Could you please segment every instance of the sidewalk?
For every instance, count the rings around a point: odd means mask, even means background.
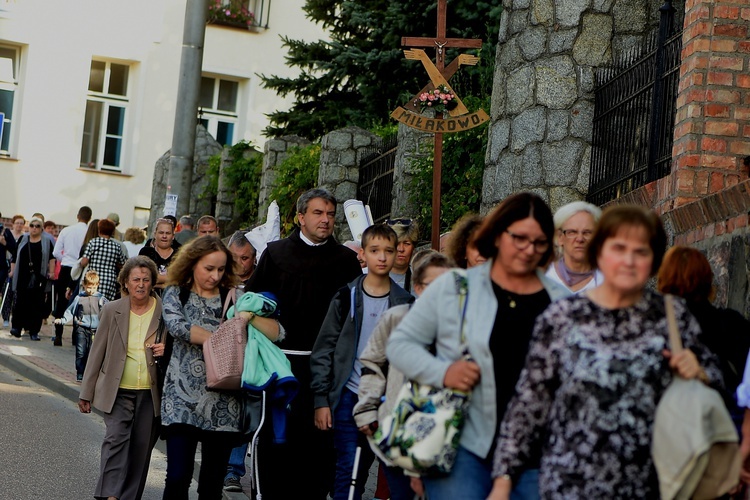
[[[32,341],[25,332],[20,339],[11,336],[8,328],[0,328],[0,363],[9,369],[58,394],[72,401],[77,404],[80,388],[80,383],[76,381],[75,364],[75,350],[71,343],[72,326],[65,326],[63,336],[63,346],[54,346],[51,340],[54,336],[54,327],[51,323],[51,316],[49,325],[43,325],[40,335],[41,341]],[[224,492],[224,498],[228,500],[247,500],[249,495],[241,493],[232,493]],[[246,492],[250,492],[250,478],[246,475],[242,482]],[[156,446],[160,451],[166,454],[165,441],[159,440]],[[197,460],[193,478],[197,479],[200,465]]]

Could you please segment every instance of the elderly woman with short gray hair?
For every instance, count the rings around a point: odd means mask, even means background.
[[[151,453],[158,437],[161,396],[155,359],[164,354],[164,343],[156,343],[162,311],[161,300],[152,293],[157,274],[155,263],[146,257],[138,256],[127,260],[117,279],[122,289],[122,298],[106,304],[102,310],[100,322],[87,363],[80,391],[79,408],[82,413],[90,413],[92,405],[104,413],[105,435],[101,450],[101,468],[94,494],[95,498],[124,500],[141,498],[148,472]]]
[[[572,293],[580,294],[601,284],[603,278],[600,272],[590,266],[587,256],[588,244],[592,237],[602,213],[600,208],[587,202],[577,201],[562,206],[554,213],[554,223],[559,254],[555,261],[551,263],[546,273],[547,277],[564,286]]]

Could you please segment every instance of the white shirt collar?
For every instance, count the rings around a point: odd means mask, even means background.
[[[315,247],[324,245],[327,241],[327,240],[320,243],[315,243],[305,236],[303,232],[300,229],[300,236],[301,240],[309,246],[311,246]]]

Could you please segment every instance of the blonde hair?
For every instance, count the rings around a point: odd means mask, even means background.
[[[99,274],[94,270],[90,270],[85,273],[83,280],[83,287],[90,286],[98,286],[100,282]]]

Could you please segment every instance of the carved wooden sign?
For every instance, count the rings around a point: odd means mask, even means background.
[[[391,117],[407,126],[427,132],[444,133],[458,132],[471,129],[489,120],[487,113],[481,109],[471,114],[455,93],[448,82],[461,65],[476,65],[479,61],[478,57],[466,54],[460,54],[446,67],[444,63],[445,47],[481,48],[482,40],[476,39],[459,39],[447,38],[445,29],[447,8],[447,0],[438,0],[438,11],[437,36],[433,38],[425,37],[402,37],[402,45],[414,47],[434,47],[436,51],[436,65],[422,49],[408,49],[404,51],[406,59],[421,61],[430,79],[429,83],[404,106],[400,106],[391,113]],[[432,94],[434,92],[446,96],[451,102],[450,108],[437,104],[435,119],[425,116],[421,113],[430,107],[425,105],[425,99],[420,97]]]

